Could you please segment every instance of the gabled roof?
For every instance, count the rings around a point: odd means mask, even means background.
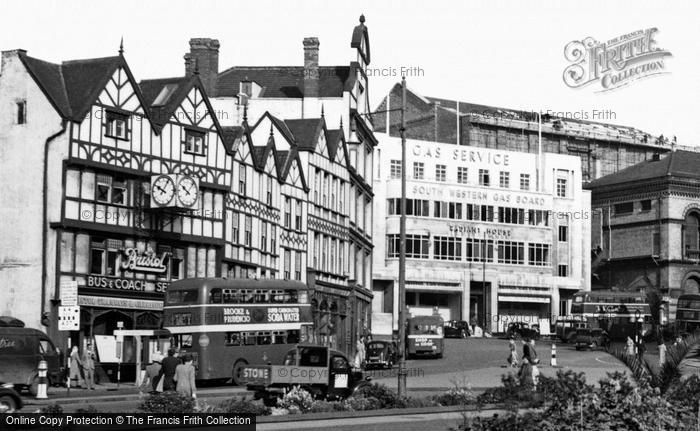
[[[344,142],[344,134],[342,129],[334,129],[326,131],[326,141],[330,159],[334,160],[337,153],[338,148],[342,146]]]
[[[195,79],[193,75],[192,77],[184,77],[144,80],[139,83],[139,85],[152,118],[154,124],[160,131],[165,124],[167,124],[171,117],[191,90],[195,85]],[[173,91],[164,103],[153,107],[153,103],[167,85],[174,86]]]
[[[325,129],[325,120],[322,118],[314,118],[312,119],[289,119],[284,121],[296,142],[299,150],[302,151],[315,151],[320,135]]]
[[[63,118],[81,122],[115,72],[119,67],[123,67],[130,79],[134,84],[134,89],[139,100],[143,101],[142,96],[123,57],[119,56],[80,60],[68,61],[58,65],[27,56],[25,52],[20,52],[19,57],[35,81],[57,111]]]
[[[286,155],[286,161],[283,173],[282,174],[282,178],[285,182],[292,167],[293,162],[296,161],[299,171],[300,178],[302,182],[302,186],[306,192],[309,190],[305,177],[304,169],[299,156],[299,152],[294,146],[291,150],[287,151],[279,152],[282,153],[288,153],[286,154],[280,154],[280,158]]]
[[[220,73],[217,79],[214,97],[236,97],[240,92],[240,82],[248,80],[254,82],[263,88],[257,97],[266,98],[302,98],[304,94],[304,66],[272,66],[268,67],[252,66],[240,66],[230,68]],[[356,75],[350,66],[319,66],[319,97],[342,97],[343,92],[352,90],[355,83]]]
[[[659,178],[672,177],[676,177],[696,179],[700,179],[700,153],[680,150],[671,152],[663,158],[647,160],[612,174],[600,178],[589,183],[585,188],[593,189],[605,186],[610,186],[631,183]]]
[[[233,153],[236,140],[241,138],[245,132],[243,126],[222,126],[222,138],[226,147],[226,149],[229,153]]]

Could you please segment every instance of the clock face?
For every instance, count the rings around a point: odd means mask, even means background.
[[[167,205],[172,201],[175,194],[175,185],[173,179],[166,175],[162,175],[154,181],[151,193],[154,201],[159,205]]]
[[[177,196],[182,205],[189,207],[193,206],[196,203],[198,195],[198,189],[197,184],[193,178],[186,176],[180,179],[178,183]]]

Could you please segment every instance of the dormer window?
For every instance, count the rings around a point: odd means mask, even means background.
[[[128,116],[124,114],[108,111],[107,110],[106,117],[106,136],[118,139],[128,140]]]
[[[186,130],[185,133],[184,149],[185,153],[196,155],[205,155],[204,140],[204,133],[199,132],[190,130]]]
[[[241,81],[240,84],[240,94],[244,95],[248,98],[252,97],[253,89],[253,85],[252,81]]]

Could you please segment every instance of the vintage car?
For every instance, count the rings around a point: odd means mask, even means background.
[[[376,340],[367,343],[366,347],[365,364],[365,369],[376,368],[386,368],[391,369],[397,360],[398,348],[395,341],[386,341]]]
[[[11,413],[17,411],[23,407],[23,402],[20,396],[14,389],[13,385],[9,383],[0,383],[0,413]]]
[[[520,322],[511,322],[508,326],[506,332],[506,337],[510,338],[510,337],[527,339],[531,339],[538,340],[540,337],[539,325],[532,325],[532,328],[528,323]]]
[[[575,344],[576,350],[589,349],[595,350],[599,347],[607,348],[610,343],[610,339],[607,333],[602,328],[581,328],[576,331],[575,339]]]
[[[369,384],[370,378],[364,378],[362,371],[354,368],[343,353],[324,346],[307,344],[300,344],[286,354],[283,365],[247,365],[242,369],[241,377],[248,390],[254,392],[254,399],[262,399],[267,406],[275,406],[278,398],[293,387],[298,386],[308,391],[317,399],[343,399],[352,395],[360,388]]]
[[[63,355],[50,338],[40,330],[24,327],[24,323],[16,319],[0,318],[0,381],[14,384],[16,390],[28,389],[32,395],[36,394],[38,383],[38,372],[37,368],[40,361],[47,361],[49,385],[59,384],[65,380],[65,370],[62,366],[64,359]]]
[[[468,338],[471,334],[471,329],[467,321],[457,320],[451,320],[444,323],[443,333],[445,338]]]

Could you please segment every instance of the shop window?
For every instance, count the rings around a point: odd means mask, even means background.
[[[185,130],[184,149],[185,153],[196,155],[205,155],[205,137],[204,133],[191,130]]]
[[[124,140],[128,140],[128,121],[129,117],[127,115],[110,111],[107,111],[106,116],[106,136],[118,139]]]

